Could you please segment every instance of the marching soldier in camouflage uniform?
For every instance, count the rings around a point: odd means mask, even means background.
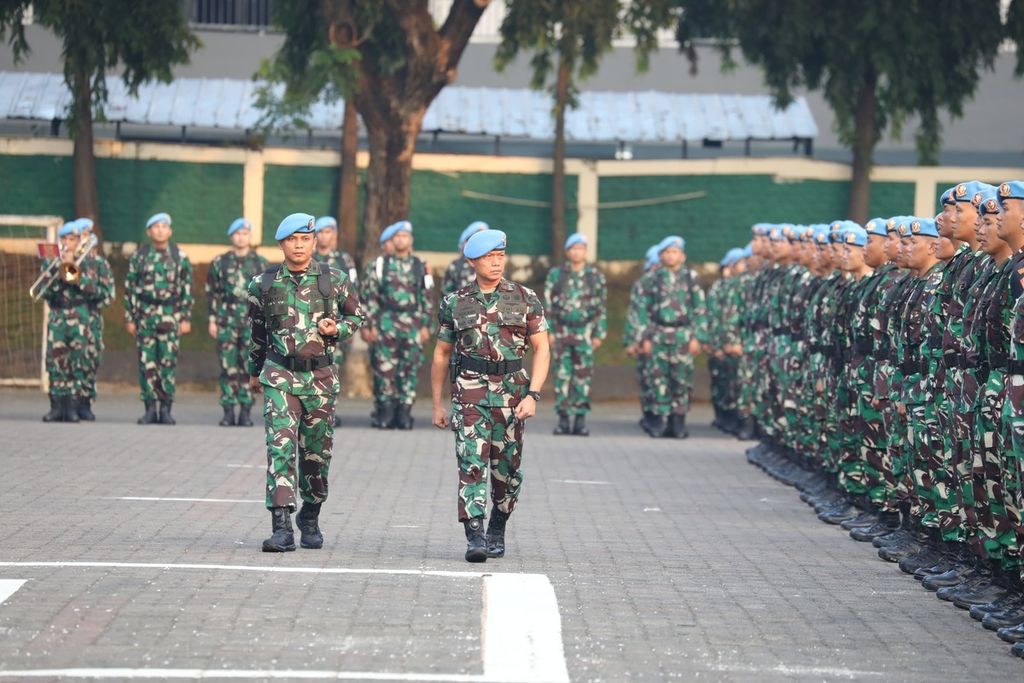
[[[658,267],[660,263],[657,245],[652,245],[647,251],[641,278],[632,284],[623,330],[623,342],[627,355],[635,359],[636,371],[642,414],[639,426],[648,433],[656,420],[655,399],[647,368],[649,357],[642,352],[640,333],[640,286],[643,275]]]
[[[393,416],[389,416],[392,422],[385,424],[384,419],[385,408],[382,402],[382,374],[380,370],[380,357],[378,350],[377,336],[372,329],[364,325],[360,332],[361,339],[367,344],[372,386],[373,408],[371,415],[371,427],[376,428],[393,428]],[[371,276],[377,265],[377,258],[364,265],[362,276],[359,282],[360,299],[365,303],[367,295],[366,285],[370,280]],[[394,235],[394,231],[386,229],[380,234],[379,245],[383,255],[388,256],[394,256],[393,243],[390,238]]]
[[[127,331],[136,338],[139,357],[139,382],[146,413],[138,420],[139,424],[175,424],[171,411],[174,394],[180,335],[191,332],[192,290],[192,266],[186,254],[170,241],[172,236],[171,217],[166,213],[158,213],[148,219],[146,227],[150,242],[139,247],[130,258],[125,284],[125,323]],[[156,407],[159,399],[159,415]]]
[[[544,293],[545,310],[550,328],[553,363],[555,367],[555,409],[559,419],[554,433],[587,436],[589,432],[585,420],[590,408],[590,392],[593,375],[594,353],[602,344],[607,334],[606,296],[606,283],[603,274],[594,265],[586,263],[587,243],[583,235],[574,232],[565,242],[566,264],[551,269],[546,279]],[[570,428],[570,415],[575,417]]]
[[[441,295],[443,297],[473,283],[476,275],[471,265],[462,253],[465,244],[472,235],[489,228],[487,223],[480,221],[475,221],[465,228],[461,234],[458,243],[459,256],[449,265],[442,280]]]
[[[742,348],[739,344],[738,324],[739,310],[739,299],[736,287],[744,268],[742,249],[734,248],[728,251],[720,263],[720,276],[707,291],[707,305],[709,328],[708,366],[711,384],[711,399],[715,416],[712,426],[731,434],[739,427],[736,415],[737,391],[736,377]]]
[[[60,246],[59,259],[62,270],[45,291],[42,298],[48,303],[46,368],[49,379],[50,410],[43,418],[43,422],[79,422],[81,418],[80,401],[87,396],[89,378],[87,366],[83,366],[82,359],[90,354],[89,348],[95,341],[92,317],[100,307],[108,304],[113,294],[112,282],[108,271],[106,279],[98,258],[91,254],[82,259],[75,275],[73,267],[80,244],[79,221],[65,223],[58,231]],[[50,268],[52,261],[46,260],[42,265],[43,272]]]
[[[79,367],[79,373],[82,378],[81,389],[77,404],[78,415],[81,420],[94,421],[95,416],[91,408],[97,397],[96,383],[99,367],[104,347],[103,338],[103,317],[102,308],[110,304],[114,295],[114,280],[111,266],[99,247],[94,247],[83,261],[82,267],[95,272],[95,279],[104,295],[102,299],[91,302],[88,311],[88,320],[89,340],[83,353],[76,355],[75,360]],[[85,241],[93,234],[94,222],[85,216],[74,221],[80,241]]]
[[[220,404],[224,412],[219,426],[252,426],[250,414],[253,399],[249,391],[245,365],[250,343],[250,328],[246,321],[247,307],[246,288],[253,277],[266,269],[268,261],[251,247],[251,224],[244,218],[238,218],[229,225],[227,233],[232,243],[232,250],[218,256],[210,263],[205,284],[209,318],[208,332],[217,344],[217,352],[220,363]],[[234,411],[237,404],[238,410],[237,419]]]
[[[548,328],[540,301],[533,291],[504,279],[506,235],[499,230],[484,230],[470,237],[463,250],[477,274],[477,282],[443,298],[438,315],[439,327],[431,371],[434,425],[444,430],[450,426],[454,432],[459,469],[458,519],[464,524],[467,541],[466,561],[479,562],[505,556],[505,529],[509,516],[515,508],[522,486],[521,462],[525,421],[534,415],[549,366]],[[486,512],[488,473],[491,479],[492,514],[485,534],[483,524]],[[450,421],[442,404],[444,384],[450,384],[452,397]],[[522,362],[528,346],[534,350],[532,372],[527,375]]]
[[[321,548],[324,541],[318,523],[321,506],[328,495],[328,476],[333,440],[333,418],[340,387],[338,368],[333,359],[333,345],[357,332],[365,317],[347,273],[314,261],[314,216],[297,212],[283,219],[275,235],[284,255],[284,265],[271,267],[250,281],[247,293],[252,342],[248,362],[251,390],[265,392],[264,409],[268,463],[265,506],[271,511],[273,534],[262,543],[264,553],[296,550],[290,515],[296,508],[296,488],[304,503],[296,518],[302,548]]]
[[[376,362],[375,374],[379,381],[377,398],[382,408],[379,421],[382,428],[413,429],[411,412],[416,396],[417,375],[422,359],[422,345],[429,339],[432,282],[427,264],[412,253],[413,239],[411,222],[401,221],[385,229],[381,241],[391,241],[395,251],[394,255],[381,255],[373,262],[363,285],[367,318],[370,322],[366,328],[365,337],[374,347]]]
[[[651,358],[648,369],[655,390],[657,421],[651,430],[651,436],[683,438],[688,436],[685,421],[689,406],[695,357],[706,342],[707,325],[704,294],[695,272],[685,267],[685,241],[679,236],[669,236],[659,243],[660,268],[645,275],[640,286],[640,327],[641,349]]]
[[[358,287],[358,272],[354,258],[338,246],[337,222],[332,216],[323,216],[318,218],[315,225],[316,235],[316,250],[313,258],[319,262],[327,264],[348,274],[350,281],[354,287]],[[335,360],[340,372],[345,366],[345,361],[351,349],[352,339],[350,338],[338,343],[335,347]],[[341,418],[337,413],[334,417],[334,427],[339,428],[341,424]]]

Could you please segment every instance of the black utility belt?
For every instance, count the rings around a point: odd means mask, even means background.
[[[86,300],[73,300],[71,301],[47,302],[50,308],[59,310],[87,306],[91,308],[95,308],[95,305]]]
[[[1024,360],[1008,360],[1007,365],[1007,373],[1013,375],[1024,375]]]
[[[789,328],[783,326],[773,327],[772,330],[774,336],[779,336],[788,335],[790,332]]]
[[[943,354],[943,364],[948,369],[958,368],[961,369],[967,369],[970,365],[965,353]]]
[[[873,340],[870,338],[857,338],[854,342],[854,348],[856,352],[862,355],[868,355],[872,354],[874,347]]]
[[[138,294],[137,297],[139,301],[151,305],[165,306],[166,305],[176,305],[181,298],[176,296],[172,298],[164,300],[153,297],[143,294]]]
[[[921,374],[927,374],[930,369],[930,365],[928,361],[923,359],[914,359],[912,360],[906,360],[900,364],[900,370],[904,375]]]
[[[501,361],[497,361],[482,359],[462,354],[458,354],[456,361],[456,365],[460,371],[476,372],[481,374],[494,375],[509,375],[518,372],[522,369],[522,360],[518,359]]]
[[[267,355],[267,359],[272,361],[285,368],[291,371],[296,371],[311,372],[322,368],[332,364],[333,360],[326,355],[309,358],[300,358],[293,356],[286,356],[273,350],[268,350]]]
[[[657,325],[662,327],[673,328],[688,326],[691,322],[687,319],[678,321],[671,322],[667,322],[660,320],[657,321]]]

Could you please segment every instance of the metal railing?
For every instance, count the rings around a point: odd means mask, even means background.
[[[182,0],[185,13],[189,23],[197,26],[249,30],[268,29],[271,25],[273,14],[273,0]]]

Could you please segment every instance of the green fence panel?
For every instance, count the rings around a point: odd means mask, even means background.
[[[35,155],[0,155],[0,213],[22,215],[54,215],[73,219],[74,209],[73,171],[71,157]]]

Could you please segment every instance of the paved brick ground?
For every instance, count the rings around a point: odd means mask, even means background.
[[[1022,680],[1024,667],[996,637],[837,530],[818,522],[793,492],[746,463],[742,445],[707,428],[707,411],[698,409],[688,442],[655,441],[638,432],[632,407],[608,405],[597,410],[589,439],[550,436],[553,421],[547,414],[530,425],[526,450],[524,496],[510,527],[510,557],[475,568],[461,561],[464,538],[455,520],[455,480],[451,436],[427,427],[425,410],[418,410],[420,429],[388,434],[369,429],[365,403],[345,404],[346,426],[337,434],[329,500],[321,520],[328,540],[324,550],[271,555],[258,552],[270,524],[262,503],[264,457],[261,430],[215,427],[218,410],[210,396],[185,394],[176,405],[178,427],[137,427],[140,406],[131,394],[103,395],[95,424],[45,426],[39,420],[46,399],[33,392],[0,392],[0,433],[6,484],[0,497],[0,561],[85,561],[533,572],[550,576],[559,602],[567,664],[572,681],[736,680]],[[444,577],[276,574],[224,571],[0,566],[0,579],[30,579],[0,606],[0,671],[65,667],[258,668],[481,674],[480,588],[472,582]],[[122,497],[211,498],[238,502],[129,501]]]

